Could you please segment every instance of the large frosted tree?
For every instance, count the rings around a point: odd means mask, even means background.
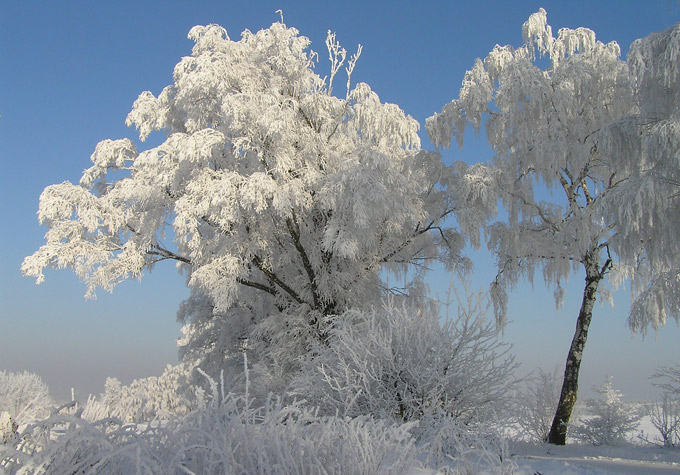
[[[627,208],[623,196],[635,186],[629,168],[621,167],[612,156],[610,125],[643,111],[648,98],[635,92],[627,63],[620,59],[620,47],[615,43],[604,44],[596,40],[594,32],[586,28],[561,29],[555,37],[542,9],[530,17],[522,28],[524,43],[521,47],[496,46],[483,61],[478,59],[466,74],[459,96],[427,121],[428,134],[438,146],[449,146],[454,137],[462,147],[465,128],[470,125],[477,133],[484,126],[495,156],[486,173],[500,199],[508,218],[485,227],[489,248],[495,256],[498,271],[492,289],[497,319],[504,321],[506,313],[508,291],[521,279],[533,280],[536,272],[540,270],[546,283],[554,286],[556,303],[560,306],[564,296],[562,285],[579,268],[585,275],[584,288],[574,336],[568,353],[560,398],[549,435],[549,443],[565,444],[568,423],[577,397],[579,370],[597,296],[607,297],[608,289],[602,285],[608,277],[615,285],[628,278],[635,282],[649,282],[649,270],[636,265],[637,247],[623,236],[624,221],[642,219],[643,206]],[[638,311],[634,302],[631,325],[634,330],[659,323],[667,301],[655,300],[660,305],[653,314]],[[668,237],[668,248],[677,249],[677,235]],[[617,216],[613,209],[631,212],[636,216]],[[622,153],[632,153],[621,140]],[[666,99],[659,95],[657,102],[662,103]],[[676,301],[670,310],[677,310]]]
[[[360,51],[349,58],[330,32],[326,42],[330,61],[330,73],[323,79],[313,71],[318,56],[308,49],[310,41],[282,23],[277,23],[255,34],[245,30],[240,41],[232,41],[218,25],[195,26],[188,35],[195,43],[191,56],[185,57],[174,68],[173,83],[156,96],[147,91],[138,96],[126,123],[137,128],[142,142],[152,133],[163,133],[161,145],[140,150],[128,139],[100,141],[79,184],[64,183],[47,187],[40,197],[39,221],[48,227],[45,244],[22,264],[23,273],[42,281],[44,268],[70,268],[86,283],[89,296],[98,288],[109,290],[123,280],[140,277],[160,261],[173,261],[186,276],[191,295],[181,306],[178,317],[187,324],[182,349],[185,359],[197,361],[216,375],[225,359],[246,344],[268,368],[267,374],[286,376],[311,344],[325,341],[330,316],[375,303],[384,289],[381,271],[416,273],[434,258],[463,269],[468,262],[459,257],[464,238],[443,221],[455,211],[459,223],[474,234],[482,214],[465,200],[479,201],[475,170],[460,164],[446,168],[438,154],[421,151],[417,122],[394,104],[382,103],[366,83],[351,86],[350,79]],[[341,71],[346,82],[344,97],[334,96]]]

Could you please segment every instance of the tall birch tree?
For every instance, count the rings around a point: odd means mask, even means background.
[[[180,320],[187,324],[181,345],[184,359],[193,360],[217,375],[225,360],[246,343],[273,374],[287,375],[313,342],[325,341],[330,318],[346,310],[374,304],[385,289],[381,281],[381,270],[418,272],[433,258],[460,270],[470,264],[460,254],[464,239],[458,231],[443,222],[448,215],[459,213],[458,221],[472,231],[478,228],[479,212],[467,212],[467,194],[475,202],[475,173],[461,164],[445,167],[438,154],[420,151],[419,124],[394,104],[383,103],[367,84],[350,82],[360,51],[350,57],[329,31],[326,43],[331,71],[323,78],[313,71],[319,56],[309,49],[310,41],[281,22],[255,33],[246,30],[239,41],[232,41],[222,26],[195,26],[188,35],[195,43],[191,55],[183,58],[174,69],[173,82],[157,96],[147,91],[138,96],[126,123],[137,128],[142,143],[151,133],[163,134],[160,145],[139,150],[129,138],[99,142],[78,185],[67,182],[47,187],[40,197],[39,221],[48,227],[45,244],[23,261],[22,272],[43,282],[45,268],[71,268],[85,283],[90,297],[98,287],[109,291],[125,279],[138,278],[161,261],[172,261],[186,277],[191,294],[178,311]],[[344,96],[332,95],[344,87]]]
[[[524,43],[521,47],[496,46],[483,61],[478,59],[466,74],[459,96],[427,121],[428,134],[437,146],[449,146],[454,137],[462,147],[464,130],[470,125],[478,134],[484,126],[495,157],[487,172],[507,214],[507,220],[496,222],[486,227],[489,248],[496,258],[497,274],[491,288],[497,319],[504,321],[507,309],[507,293],[521,278],[533,281],[536,271],[541,271],[546,284],[554,286],[556,303],[561,306],[564,295],[562,284],[579,268],[585,275],[584,288],[574,336],[568,353],[560,398],[548,438],[551,443],[564,444],[571,415],[577,396],[579,371],[597,296],[608,297],[608,289],[602,285],[608,277],[615,285],[627,279],[649,281],[634,262],[638,254],[626,251],[621,232],[623,220],[646,219],[640,215],[633,217],[613,214],[611,205],[622,206],[621,191],[633,185],[629,170],[618,165],[606,143],[610,125],[637,114],[647,99],[636,95],[627,64],[620,59],[620,47],[614,42],[604,44],[596,40],[595,33],[587,28],[561,29],[555,37],[542,9],[529,17],[522,27]],[[633,303],[632,329],[640,329],[637,318],[647,318],[646,322],[661,322],[655,317],[642,317]],[[657,315],[664,310],[665,301],[658,301]],[[671,248],[677,247],[677,236],[668,241]],[[623,146],[625,154],[633,152]]]

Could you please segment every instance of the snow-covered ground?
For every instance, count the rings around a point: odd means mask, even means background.
[[[572,444],[565,446],[555,446],[547,444],[513,443],[511,447],[511,455],[517,467],[513,472],[514,475],[576,475],[635,474],[639,475],[670,474],[680,474],[680,449],[666,449],[652,446],[630,445],[619,447],[612,447]],[[427,469],[412,469],[407,475],[436,475],[438,472]],[[479,473],[493,474],[495,471],[486,471],[482,469]]]
[[[594,446],[575,444],[565,446],[539,445],[517,443],[512,446],[512,453],[518,466],[517,474],[610,474],[614,473],[629,474],[661,474],[680,473],[680,450],[636,445],[617,447]]]
[[[525,442],[511,442],[510,451],[518,466],[516,474],[562,474],[566,475],[575,474],[663,474],[680,473],[680,448],[663,448],[647,441],[656,442],[657,433],[648,417],[643,417],[636,433],[631,435],[627,444],[619,446],[596,446],[571,442],[565,446],[556,446],[548,444],[537,445]]]

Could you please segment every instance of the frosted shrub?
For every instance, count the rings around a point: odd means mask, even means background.
[[[171,473],[166,470],[174,448],[170,440],[172,434],[156,427],[149,427],[143,430],[134,425],[125,425],[116,419],[105,419],[90,423],[81,417],[82,410],[77,410],[74,415],[64,414],[64,409],[71,409],[71,403],[50,417],[27,427],[20,435],[20,439],[15,447],[0,447],[0,466],[12,474],[31,474],[36,473],[53,474],[76,473]]]
[[[0,472],[11,474],[52,474],[75,473],[118,474],[124,473],[175,474],[405,474],[424,467],[438,470],[442,473],[510,473],[515,465],[508,457],[506,442],[487,424],[467,423],[439,411],[420,420],[406,423],[364,415],[349,417],[340,415],[324,416],[307,404],[295,401],[286,404],[279,398],[269,398],[264,405],[255,406],[249,395],[248,368],[245,364],[246,386],[242,395],[225,394],[224,381],[216,382],[207,377],[212,397],[205,398],[203,407],[162,424],[127,424],[116,418],[107,418],[92,422],[83,419],[85,411],[74,402],[54,410],[50,417],[26,427],[6,445],[0,445]]]
[[[107,378],[105,385],[105,391],[99,402],[92,399],[88,401],[88,405],[93,404],[91,410],[98,413],[105,412],[107,417],[117,417],[124,421],[137,423],[150,421],[156,419],[166,420],[173,416],[184,415],[197,405],[195,390],[189,386],[190,370],[186,365],[181,364],[176,366],[168,365],[161,376],[136,379],[128,386],[122,386],[119,380],[115,378]],[[101,403],[104,408],[94,408]]]
[[[664,391],[677,397],[680,397],[680,363],[677,363],[673,366],[665,366],[658,368],[652,378],[658,381],[653,384]]]
[[[15,421],[11,417],[8,411],[0,412],[0,444],[6,444],[11,443],[15,439],[18,427]]]
[[[444,473],[469,474],[487,473],[502,474],[511,474],[516,466],[509,453],[507,441],[494,426],[486,422],[479,424],[466,425],[447,415],[440,417],[428,417],[421,420],[416,432],[420,441],[420,457],[428,467],[444,468]]]
[[[194,473],[358,473],[405,473],[409,465],[417,465],[414,443],[409,433],[410,425],[397,425],[389,421],[377,421],[367,416],[353,418],[331,417],[318,417],[315,411],[295,403],[285,406],[279,401],[269,401],[264,407],[239,409],[245,399],[230,397],[220,408],[192,413],[182,424],[179,433],[185,451],[184,467]]]
[[[27,371],[14,373],[2,370],[0,374],[0,413],[6,411],[15,422],[20,425],[49,416],[50,408],[54,405],[47,386],[38,375]]]
[[[659,368],[652,377],[654,379],[658,381],[653,384],[663,390],[663,395],[661,400],[652,404],[649,410],[650,421],[657,430],[665,447],[677,447],[680,443],[680,363],[673,366],[667,366]]]
[[[279,401],[270,400],[264,407],[251,408],[246,397],[228,394],[204,409],[195,411],[162,427],[150,425],[143,430],[139,426],[122,424],[118,420],[110,419],[89,423],[76,415],[57,415],[28,428],[22,435],[22,442],[15,448],[0,446],[0,466],[10,473],[98,473],[102,474],[143,473],[184,474],[188,473],[265,474],[297,473],[304,474],[399,474],[421,465],[416,459],[416,449],[409,431],[413,425],[374,420],[367,416],[355,418],[318,417],[314,411],[297,404],[285,406]]]
[[[84,405],[82,409],[81,417],[89,422],[93,422],[110,417],[110,412],[109,408],[101,398],[99,399],[92,395],[90,395],[87,401]]]
[[[185,460],[190,461],[182,469],[197,473],[358,473],[405,473],[407,467],[417,465],[415,446],[410,431],[415,424],[396,424],[392,421],[376,420],[367,415],[354,418],[334,416],[328,417],[319,416],[318,410],[295,400],[285,405],[280,398],[269,397],[263,406],[252,407],[248,361],[244,352],[245,392],[241,395],[225,394],[224,377],[218,383],[199,370],[207,380],[211,395],[209,403],[204,409],[192,412],[171,429],[182,439],[181,445],[188,448]]]
[[[592,388],[601,397],[597,399],[590,399],[585,402],[590,416],[583,419],[581,423],[573,427],[572,436],[579,440],[597,445],[614,445],[625,441],[625,436],[636,428],[639,424],[640,417],[631,409],[626,407],[621,400],[622,393],[612,387],[611,377],[609,377],[602,386]]]
[[[435,414],[445,414],[468,423],[487,408],[506,405],[515,364],[513,357],[508,355],[509,346],[499,343],[494,325],[486,321],[485,301],[480,294],[468,294],[468,301],[458,306],[456,318],[445,318],[441,324],[438,309],[422,309],[395,304],[394,300],[387,300],[382,308],[369,312],[350,310],[335,319],[326,345],[319,345],[301,376],[293,384],[295,393],[331,414],[337,413],[350,417],[367,414],[407,421]]]
[[[655,402],[650,406],[649,411],[650,421],[660,435],[664,447],[677,447],[680,443],[680,398],[670,393],[666,392],[660,401]]]
[[[522,430],[535,441],[540,443],[547,442],[550,429],[559,398],[560,390],[559,374],[556,369],[552,374],[539,369],[537,376],[527,382],[525,388],[518,393],[516,400],[516,420]]]

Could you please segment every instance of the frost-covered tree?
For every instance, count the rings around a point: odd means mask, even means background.
[[[586,28],[561,29],[555,37],[542,9],[530,17],[522,27],[524,43],[521,47],[496,46],[483,61],[478,59],[466,75],[458,97],[427,121],[428,134],[438,146],[449,146],[453,136],[462,147],[465,128],[469,125],[478,133],[483,125],[496,156],[486,173],[507,214],[507,220],[496,222],[486,228],[489,249],[495,254],[497,273],[492,289],[497,319],[504,321],[506,313],[507,293],[521,278],[533,281],[536,271],[540,271],[546,283],[554,286],[557,306],[563,302],[563,283],[579,268],[585,275],[585,284],[575,332],[567,358],[560,398],[549,435],[550,443],[565,444],[568,423],[577,397],[579,370],[597,296],[608,297],[608,290],[601,285],[613,269],[618,271],[611,282],[618,285],[626,278],[647,283],[647,275],[636,261],[637,254],[628,252],[626,246],[636,246],[621,239],[621,220],[611,216],[612,197],[635,185],[629,178],[629,172],[612,160],[608,129],[611,124],[636,114],[648,99],[634,91],[627,64],[620,59],[620,48],[615,42],[604,44],[596,40],[594,32]],[[659,313],[676,310],[677,300],[666,309],[667,299],[656,300],[656,314],[644,314],[633,304],[631,322],[641,318],[662,323]],[[667,249],[677,248],[677,234],[667,236]],[[676,62],[677,47],[669,56]],[[641,325],[632,322],[632,329],[639,329]],[[621,153],[633,153],[622,146]]]
[[[610,219],[615,220],[618,226],[615,242],[617,252],[627,258],[629,266],[620,269],[623,279],[634,272],[633,291],[634,299],[629,320],[630,327],[635,331],[645,332],[649,326],[656,331],[672,316],[677,320],[680,313],[680,250],[679,246],[680,222],[677,218],[680,208],[680,23],[667,31],[651,34],[632,43],[627,59],[637,107],[634,113],[606,127],[603,142],[603,152],[621,176],[627,177],[628,182],[625,187],[619,187],[609,198]]]
[[[122,386],[120,381],[115,378],[107,378],[105,384],[105,390],[98,400],[90,399],[93,408],[101,406],[107,417],[115,417],[125,422],[139,423],[155,420],[167,420],[173,417],[186,414],[200,405],[195,388],[190,385],[190,370],[184,363],[174,366],[168,365],[159,378],[154,376],[133,380],[129,386]]]
[[[680,398],[675,394],[668,392],[664,392],[660,400],[651,403],[648,411],[650,422],[658,432],[664,447],[676,447],[680,442]]]
[[[657,381],[653,384],[666,392],[675,395],[676,397],[680,397],[680,363],[674,364],[676,365],[659,367],[651,377]]]
[[[661,400],[652,403],[649,409],[650,422],[657,429],[665,447],[676,447],[680,442],[680,362],[672,366],[663,366],[658,368],[651,378],[655,380],[653,384],[657,387],[662,390]]]
[[[20,425],[47,417],[54,402],[49,393],[49,388],[38,375],[27,371],[19,372],[8,372],[4,370],[0,372],[0,413],[6,412],[11,419]]]
[[[467,173],[464,164],[449,170],[437,154],[420,151],[417,122],[394,104],[383,103],[367,84],[349,84],[360,51],[349,58],[330,32],[326,41],[332,68],[325,79],[313,72],[317,55],[309,49],[310,41],[282,23],[277,23],[255,34],[246,30],[239,41],[232,41],[224,29],[216,25],[193,27],[188,35],[195,43],[191,56],[185,57],[174,68],[173,82],[156,97],[149,91],[140,94],[126,120],[137,128],[142,141],[157,130],[165,135],[161,145],[140,150],[128,139],[100,141],[78,185],[67,182],[47,187],[40,198],[39,221],[48,227],[45,245],[23,261],[22,272],[42,282],[44,268],[70,268],[87,284],[87,295],[93,296],[96,288],[110,290],[125,279],[138,278],[161,261],[173,261],[185,275],[192,295],[180,306],[179,319],[188,324],[183,349],[184,358],[204,364],[214,376],[226,357],[246,346],[275,366],[271,371],[287,373],[310,344],[326,339],[327,317],[377,300],[381,293],[380,271],[418,269],[431,258],[460,266],[463,237],[442,221],[456,211],[461,226],[476,231],[479,212],[466,212],[465,195],[476,201],[474,173]],[[343,64],[348,75],[345,97],[333,96]]]

